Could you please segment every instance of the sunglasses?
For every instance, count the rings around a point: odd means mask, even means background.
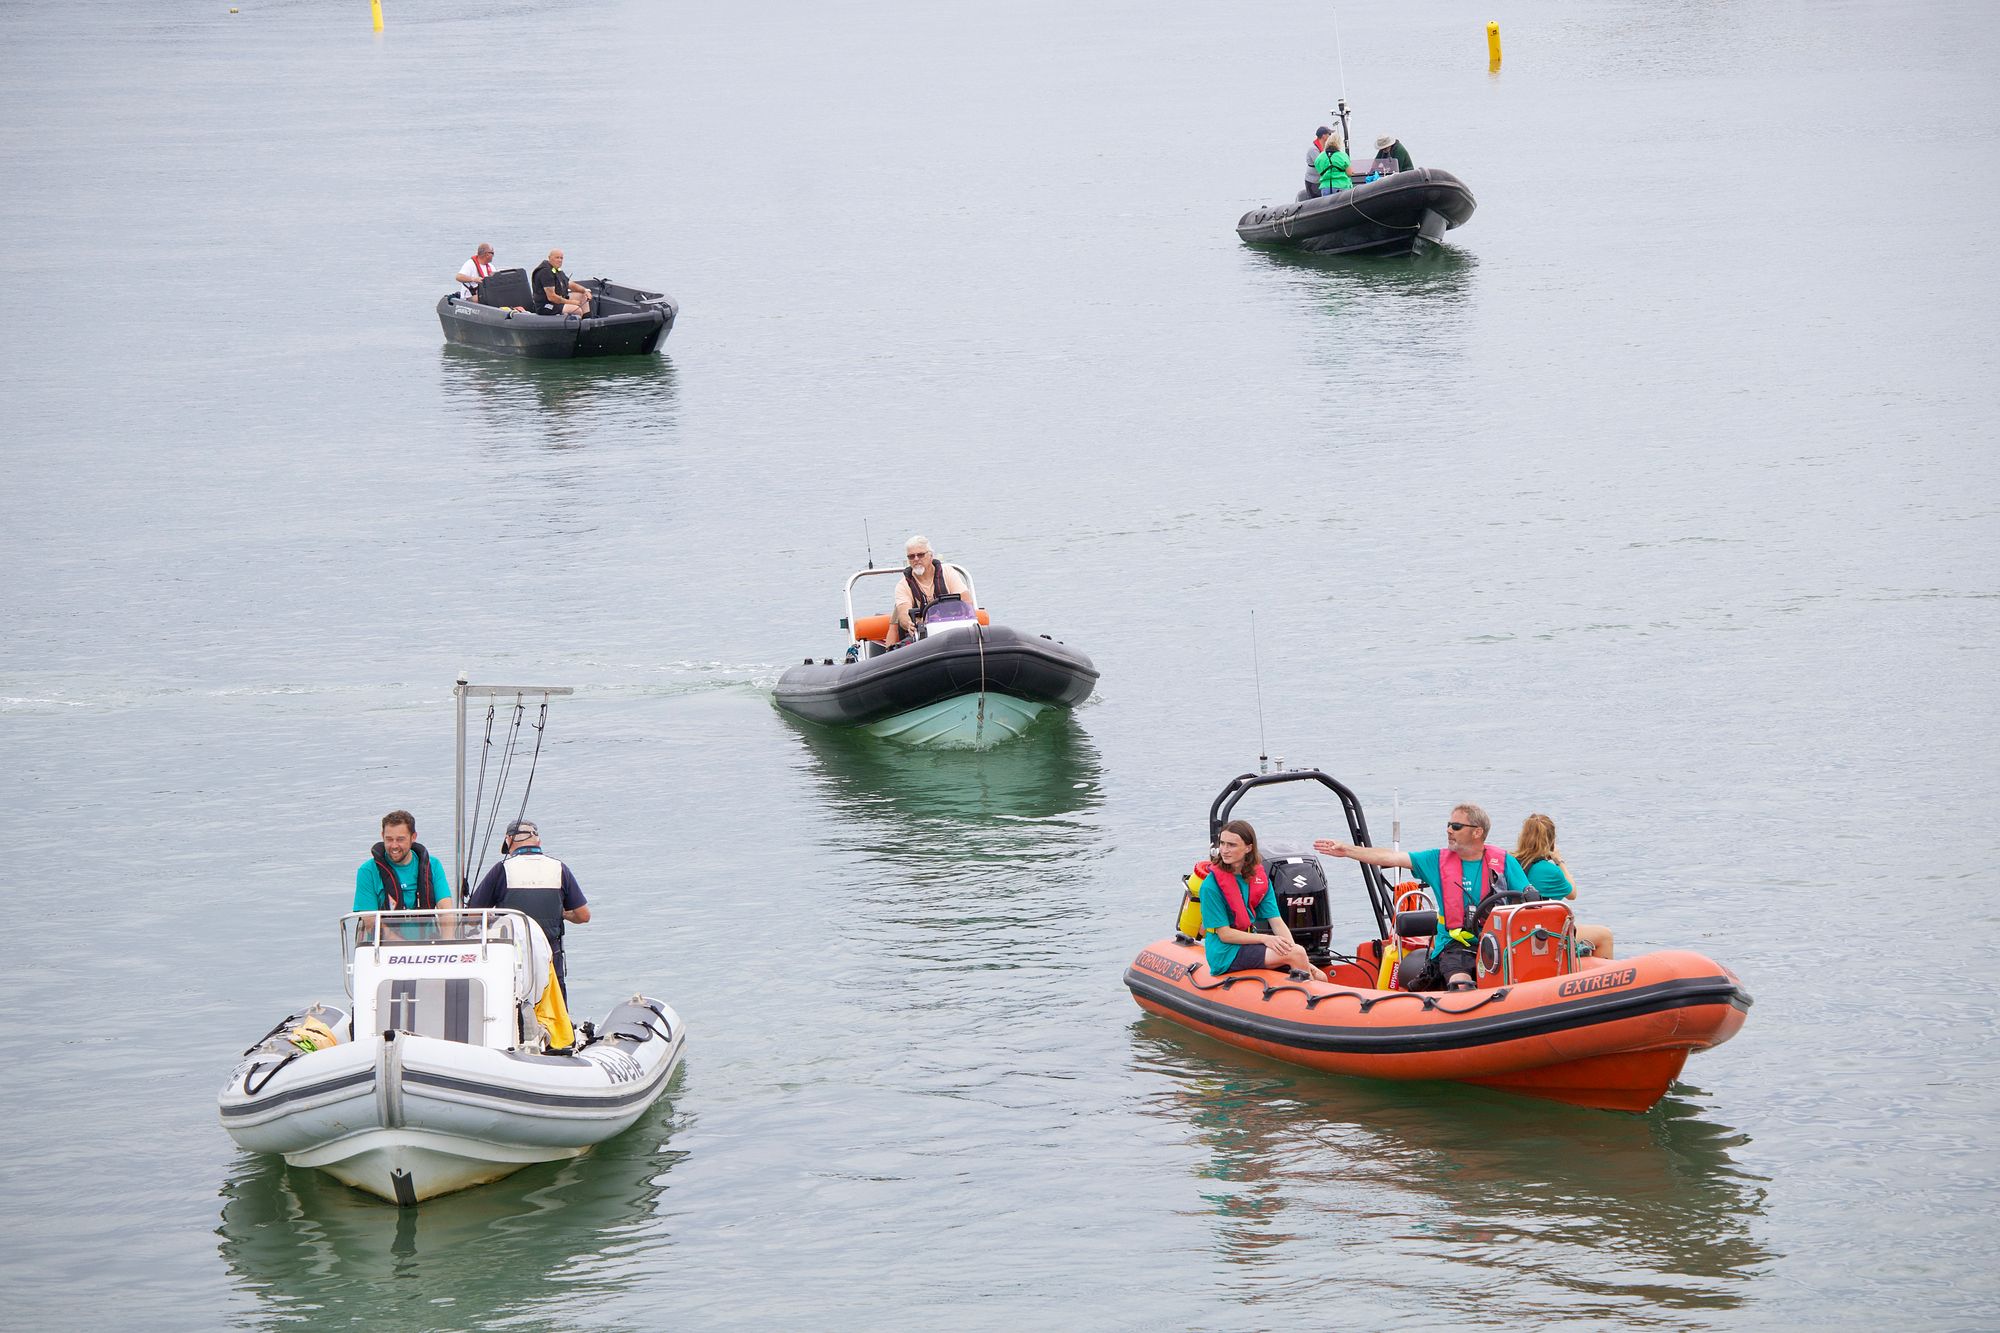
[[[1456,832],[1477,826],[1468,823],[1452,821],[1446,824],[1449,831]]]
[[[906,554],[907,558],[913,561],[924,560],[930,558],[930,552],[910,552]]]

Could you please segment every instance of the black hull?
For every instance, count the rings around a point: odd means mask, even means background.
[[[594,281],[584,284],[600,294],[604,314],[585,318],[538,314],[475,302],[454,294],[441,298],[436,310],[446,339],[451,343],[518,357],[545,359],[651,354],[668,337],[678,313],[678,306],[666,297]]]
[[[1471,191],[1451,173],[1426,167],[1390,175],[1332,196],[1260,208],[1243,215],[1236,228],[1245,243],[1283,247],[1313,253],[1340,254],[1364,253],[1403,254],[1420,251],[1440,241],[1445,231],[1465,224],[1477,206]]]
[[[1038,703],[1071,708],[1089,698],[1099,675],[1088,656],[1046,637],[1027,635],[1002,625],[978,631],[942,634],[860,662],[792,667],[781,675],[774,692],[777,705],[796,716],[827,725],[863,725],[983,689]]]

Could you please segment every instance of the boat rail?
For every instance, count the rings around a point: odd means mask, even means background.
[[[494,945],[506,945],[516,952],[508,961],[518,966],[531,954],[528,917],[516,910],[444,908],[433,910],[373,911],[346,914],[341,920],[341,946],[346,993],[353,999],[354,964],[358,955],[366,951],[373,966],[381,967],[383,948],[429,947],[447,944],[477,946],[479,963],[489,962]]]
[[[904,573],[903,567],[883,567],[858,571],[849,577],[844,588],[844,600],[845,614],[840,625],[853,636],[856,619],[854,609],[854,590],[857,583],[864,578],[884,576],[899,577]],[[948,570],[956,571],[964,581],[966,588],[964,600],[976,610],[980,604],[972,576],[964,566],[954,562],[939,562]]]

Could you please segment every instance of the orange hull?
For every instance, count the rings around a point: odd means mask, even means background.
[[[1585,959],[1576,973],[1465,992],[1419,994],[1351,984],[1360,970],[1348,965],[1330,983],[1296,982],[1268,969],[1213,977],[1197,947],[1165,939],[1145,947],[1124,976],[1141,1008],[1233,1045],[1327,1072],[1388,1079],[1461,1081],[1588,1107],[1644,1112],[1662,1097],[1692,1052],[1721,1044],[1741,1029],[1752,1000],[1732,972],[1702,955],[1669,950],[1610,962]]]

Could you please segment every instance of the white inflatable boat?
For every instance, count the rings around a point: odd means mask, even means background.
[[[560,1053],[550,1049],[549,945],[539,926],[517,911],[447,910],[350,914],[340,929],[352,1013],[322,1004],[289,1016],[246,1053],[219,1096],[220,1122],[241,1147],[321,1170],[350,1185],[402,1205],[498,1179],[532,1163],[573,1157],[628,1128],[657,1100],[680,1062],[685,1034],[680,1017],[663,1002],[638,995],[614,1007],[600,1024],[578,1026],[573,1046]]]

